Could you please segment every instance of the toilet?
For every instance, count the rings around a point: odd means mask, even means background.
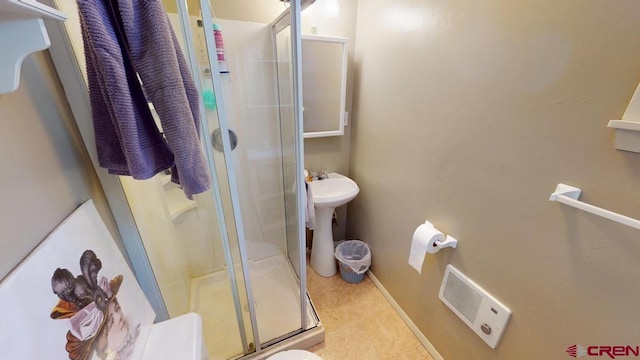
[[[271,356],[265,360],[322,360],[322,358],[310,352],[302,350],[287,350],[289,351],[284,351]]]

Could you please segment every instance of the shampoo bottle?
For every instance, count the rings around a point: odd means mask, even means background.
[[[213,29],[215,41],[217,60],[220,67],[220,73],[229,73],[229,69],[226,61],[226,57],[224,48],[224,44],[221,30],[219,24],[213,23]]]

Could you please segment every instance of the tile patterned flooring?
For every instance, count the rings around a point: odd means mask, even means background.
[[[321,277],[308,265],[307,276],[308,291],[325,328],[325,342],[308,349],[326,360],[434,360],[424,348],[377,288],[367,276],[358,284],[350,284],[342,280],[339,273],[330,278]]]

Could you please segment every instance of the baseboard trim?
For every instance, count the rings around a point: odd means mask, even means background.
[[[424,347],[434,360],[444,360],[444,358],[442,357],[431,343],[413,322],[409,317],[403,310],[391,295],[384,287],[370,270],[367,273],[368,276],[374,284],[388,301],[401,318]]]

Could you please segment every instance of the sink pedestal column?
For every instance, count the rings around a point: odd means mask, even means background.
[[[332,228],[332,219],[335,208],[321,208],[315,207],[315,227],[314,231],[310,265],[318,274],[324,277],[330,277],[336,274],[337,270],[336,263],[334,256],[334,252]]]

